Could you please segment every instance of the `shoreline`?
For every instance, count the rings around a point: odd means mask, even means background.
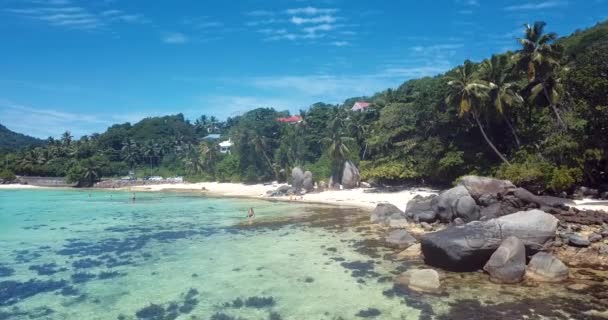
[[[413,187],[396,192],[384,192],[376,191],[372,188],[360,188],[345,190],[328,190],[321,192],[315,192],[306,194],[300,199],[294,196],[291,200],[289,196],[269,197],[266,192],[276,190],[281,184],[273,186],[260,184],[248,185],[237,183],[225,183],[211,182],[189,183],[174,183],[132,186],[113,189],[109,188],[93,188],[89,190],[110,190],[132,192],[194,192],[219,197],[234,197],[276,201],[356,207],[372,211],[380,203],[390,203],[405,211],[407,203],[417,195],[426,196],[439,193],[441,191],[427,188]],[[583,210],[595,210],[608,212],[608,200],[587,199],[574,200],[575,208]],[[37,189],[61,189],[65,187],[46,187],[17,184],[0,185],[0,190]]]
[[[248,185],[236,183],[203,182],[199,183],[165,184],[154,185],[137,186],[122,188],[116,190],[124,190],[132,192],[199,192],[215,196],[228,197],[240,197],[267,200],[343,206],[349,206],[372,210],[375,208],[378,203],[390,203],[405,211],[407,202],[417,195],[426,196],[433,194],[437,194],[439,190],[434,190],[422,188],[411,188],[397,192],[365,192],[365,190],[375,190],[370,188],[370,189],[359,188],[347,190],[329,190],[317,193],[310,193],[303,195],[302,200],[295,196],[291,200],[289,196],[271,197],[267,195],[267,192],[276,190],[280,185],[273,186],[260,184]]]

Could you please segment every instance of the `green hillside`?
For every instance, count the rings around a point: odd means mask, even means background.
[[[45,143],[45,141],[32,137],[22,134],[14,132],[10,130],[4,126],[0,124],[0,152],[14,151],[28,146],[43,146]]]

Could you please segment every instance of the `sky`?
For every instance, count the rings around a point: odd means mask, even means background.
[[[495,53],[517,48],[516,38],[521,35],[525,23],[541,20],[548,22],[547,30],[563,35],[588,27],[608,18],[608,0],[436,0],[432,1],[388,0],[239,0],[227,1],[203,0],[0,0],[0,123],[12,130],[43,138],[69,130],[76,136],[103,131],[113,123],[136,122],[145,117],[182,113],[190,120],[205,114],[224,119],[258,107],[268,107],[295,112],[317,102],[340,103],[350,97],[369,95],[401,84],[409,79],[436,75],[457,66],[467,59],[478,61]]]

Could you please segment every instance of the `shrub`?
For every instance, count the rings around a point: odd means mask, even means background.
[[[553,172],[551,180],[549,182],[548,187],[557,193],[563,191],[567,191],[572,189],[575,185],[577,183],[581,181],[583,175],[581,170],[577,168],[570,168],[563,166],[558,167],[560,168],[555,168]]]
[[[393,160],[391,161],[380,163],[375,163],[368,161],[361,161],[360,166],[361,176],[363,180],[389,181],[397,181],[418,178],[419,176],[414,170],[411,165],[407,164],[408,163]]]
[[[0,171],[0,180],[9,181],[14,181],[16,178],[15,173],[7,169],[4,169]]]
[[[509,180],[518,186],[529,190],[535,193],[540,193],[545,191],[553,175],[554,167],[551,163],[535,155],[531,155],[526,153],[520,153],[511,165],[502,164],[499,168],[497,174],[498,178]]]
[[[68,183],[72,183],[79,182],[84,172],[84,169],[78,164],[73,166],[68,170],[66,177],[66,179]]]
[[[220,161],[218,163],[216,167],[216,172],[215,176],[219,182],[240,182],[239,167],[239,161],[237,157],[231,154],[226,156]]]

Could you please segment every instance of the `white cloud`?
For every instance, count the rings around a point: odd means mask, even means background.
[[[264,41],[276,41],[281,40],[296,41],[300,40],[312,43],[316,40],[325,38],[333,41],[325,43],[331,45],[336,45],[345,44],[344,40],[339,39],[338,35],[343,35],[351,36],[349,44],[357,33],[352,30],[344,30],[353,27],[353,25],[343,24],[335,24],[338,20],[346,20],[346,17],[334,16],[339,10],[335,8],[318,8],[309,6],[300,8],[293,8],[281,11],[274,12],[262,10],[245,13],[249,16],[259,17],[261,19],[244,22],[247,27],[264,26],[274,26],[271,28],[265,28],[257,31],[265,35]],[[275,32],[280,29],[282,32]]]
[[[542,1],[540,2],[531,2],[518,5],[514,5],[505,7],[504,10],[507,11],[513,11],[532,10],[545,9],[566,6],[568,3],[564,1]]]
[[[334,46],[341,47],[350,45],[351,44],[347,41],[336,41],[329,43]]]
[[[94,131],[100,131],[112,124],[113,120],[109,118],[104,118],[99,115],[89,115],[59,111],[51,109],[36,108],[15,103],[4,99],[0,99],[0,122],[18,132],[41,138],[45,138],[49,136],[58,136],[63,132],[67,130],[72,132],[75,136],[79,136],[92,133]],[[27,122],[22,120],[27,118]]]
[[[6,12],[19,17],[43,22],[53,26],[82,30],[97,30],[106,29],[113,23],[145,23],[146,21],[141,14],[130,14],[126,13],[121,10],[109,9],[97,12],[84,7],[72,5],[71,1],[61,0],[50,0],[46,1],[32,1],[28,3],[22,3],[21,7],[3,9]]]
[[[188,37],[185,35],[181,33],[177,32],[170,32],[168,33],[164,33],[162,36],[162,41],[169,44],[182,44],[188,42]]]
[[[331,14],[339,11],[337,10],[339,9],[331,8],[318,8],[309,6],[307,7],[299,8],[295,8],[289,9],[284,12],[288,13],[286,14],[295,15],[301,14],[308,15]]]
[[[329,24],[333,23],[337,20],[334,16],[328,15],[323,15],[321,16],[314,17],[308,18],[306,18],[295,16],[292,17],[291,20],[292,23],[297,25],[306,24],[313,24],[322,23]]]

